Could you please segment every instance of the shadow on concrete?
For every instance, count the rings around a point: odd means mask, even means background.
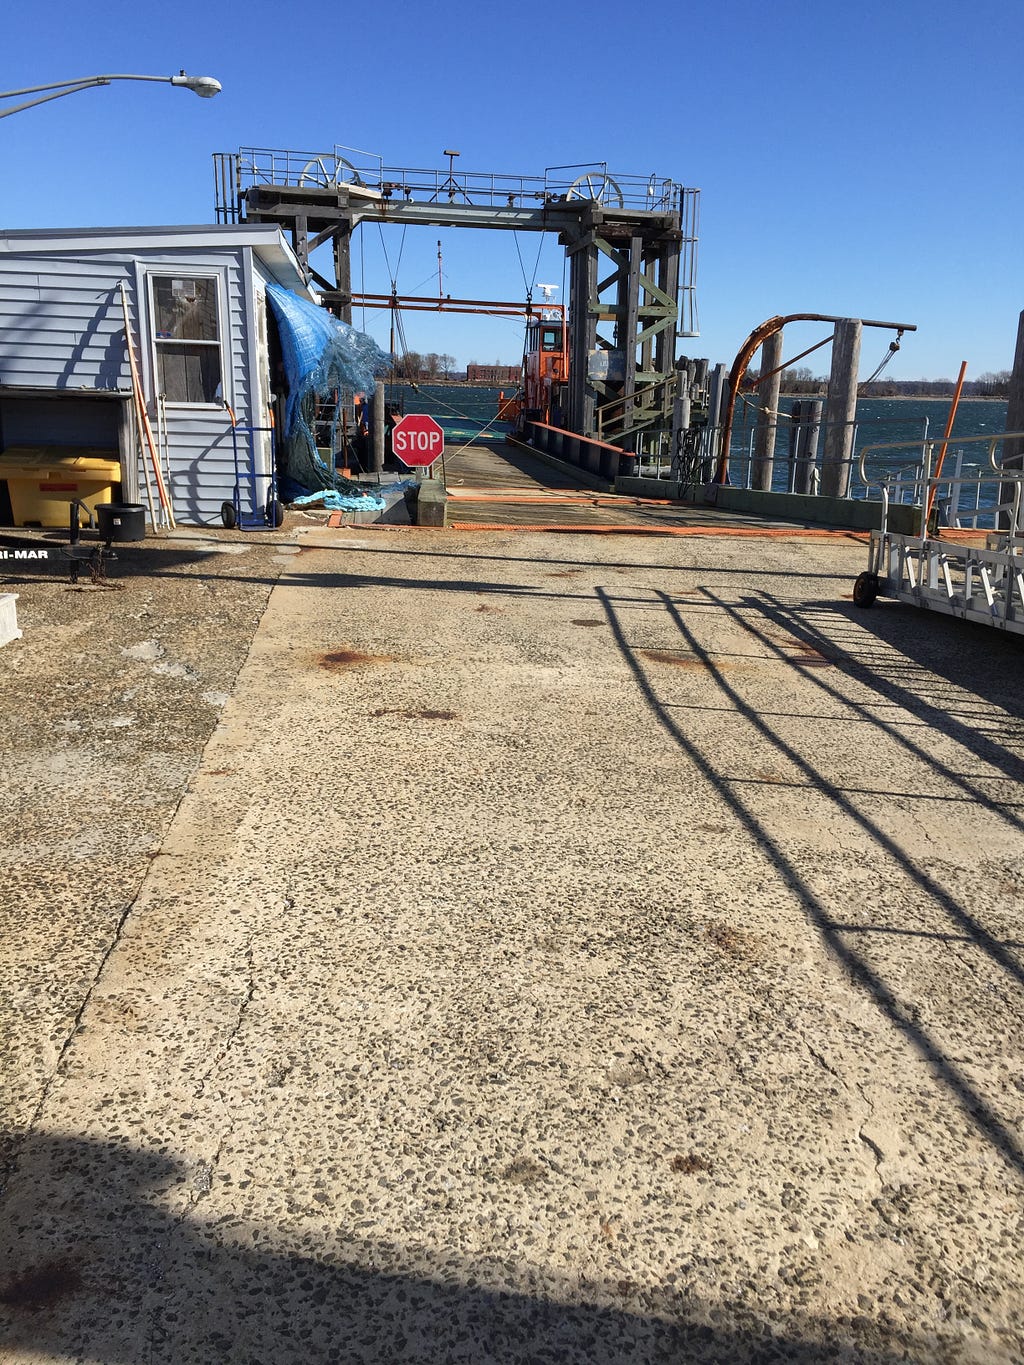
[[[669,1282],[653,1289],[624,1281],[562,1283],[542,1267],[517,1264],[513,1255],[474,1260],[447,1249],[416,1246],[403,1250],[372,1241],[372,1227],[346,1228],[343,1215],[319,1205],[319,1227],[298,1219],[287,1232],[230,1216],[204,1222],[202,1200],[218,1177],[215,1167],[189,1171],[177,1158],[111,1141],[41,1135],[28,1139],[3,1199],[5,1256],[0,1259],[0,1344],[27,1359],[101,1360],[107,1365],[165,1362],[245,1362],[254,1365],[310,1365],[314,1362],[414,1362],[418,1365],[651,1365],[692,1362],[751,1365],[863,1362],[878,1365],[925,1359],[900,1332],[863,1316],[830,1322],[778,1315],[772,1322],[742,1307],[703,1303]],[[191,1198],[188,1214],[173,1216],[158,1205],[168,1195],[177,1207]],[[308,1249],[280,1249],[289,1240]]]
[[[204,564],[219,577],[237,560],[242,571],[231,575],[243,581],[273,585],[290,559],[284,554],[274,565],[276,572],[253,574],[245,571],[249,549],[260,544],[258,540],[243,542],[236,539],[220,543],[212,537],[208,541],[197,537],[195,544],[187,540],[114,543],[112,556],[104,560],[104,578],[112,586],[138,578],[149,578],[201,575]],[[0,582],[11,587],[29,584],[37,580],[70,582],[71,558],[68,553],[69,535],[68,530],[27,528],[22,532],[12,528],[0,528]],[[83,556],[99,549],[103,543],[95,531],[83,528],[78,544]],[[80,568],[80,582],[89,583],[90,575],[87,561],[83,558]],[[274,549],[273,545],[263,544],[262,549]],[[202,545],[221,547],[205,550]]]
[[[1024,668],[1024,639],[991,627],[881,599],[873,608],[864,611],[845,601],[837,604],[807,604],[800,609],[803,629],[817,635],[825,628],[835,633],[838,618],[857,627],[860,638],[866,632],[900,654],[906,669],[897,689],[876,672],[872,683],[885,695],[895,691],[907,711],[969,747],[987,762],[1004,765],[1007,775],[1024,781],[1024,731],[1018,728],[1014,737],[1013,724],[1024,720],[1024,695],[1019,684]],[[965,719],[956,713],[963,702],[933,687],[932,675],[1007,713],[1000,720],[1002,735],[996,742],[980,728],[986,718],[982,709]],[[767,595],[763,610],[786,609]],[[848,662],[854,677],[861,663],[854,654]]]
[[[457,543],[471,544],[470,533],[453,533],[451,540],[446,541],[444,548],[416,549],[407,545],[375,544],[367,532],[367,542],[352,553],[373,553],[401,559],[438,558],[442,554],[445,560],[461,559],[473,562],[548,564],[583,570],[590,568],[601,570],[632,569],[659,574],[708,573],[708,566],[689,563],[667,565],[636,562],[628,559],[610,560],[569,559],[541,554],[527,555],[480,553],[453,548]],[[738,575],[751,576],[750,566],[723,566],[715,564],[715,577]],[[792,578],[792,570],[757,568],[758,578]],[[837,576],[833,570],[817,574],[801,569],[800,578],[806,580],[823,579],[833,583]],[[602,545],[615,538],[615,533],[602,534]],[[328,549],[332,547],[318,545],[303,548],[314,549]],[[335,552],[342,554],[348,552],[339,546]],[[552,548],[557,542],[556,537],[551,537]]]
[[[808,678],[828,699],[840,702],[851,715],[878,728],[915,760],[958,787],[963,796],[1024,833],[1024,818],[1014,813],[1018,803],[993,798],[974,772],[957,773],[936,758],[928,737],[934,733],[944,734],[980,762],[990,766],[1014,783],[1024,782],[1024,735],[1014,729],[1024,716],[1018,681],[1024,655],[1017,641],[983,626],[925,615],[923,620],[909,608],[901,608],[881,640],[898,654],[898,671],[894,676],[892,654],[864,657],[864,634],[848,627],[875,624],[876,614],[817,603],[803,603],[796,609],[768,595],[740,598],[735,608],[708,592],[708,598],[777,658],[787,659],[786,643],[796,642],[810,651],[809,662],[826,661],[828,671],[806,670]],[[829,674],[849,678],[870,692],[871,699],[859,702],[830,683]],[[963,692],[1004,714],[986,713],[983,708],[963,714]],[[877,713],[880,700],[901,713],[900,726],[889,724]],[[909,734],[905,717],[920,721],[919,737]],[[764,622],[762,628],[751,625],[744,612]],[[1002,734],[984,727],[986,721],[1002,726]],[[782,638],[770,626],[786,632]]]
[[[548,566],[570,570],[634,570],[662,575],[707,571],[694,563],[650,565],[625,558],[618,560],[567,559],[561,556],[480,553],[455,548],[462,537],[453,531],[443,548],[416,549],[406,541],[400,545],[378,541],[375,533],[352,531],[366,539],[357,549],[288,543],[300,553],[282,554],[273,573],[252,573],[247,550],[275,550],[281,542],[271,541],[258,532],[227,537],[221,528],[213,528],[208,540],[198,533],[196,545],[187,540],[162,540],[150,537],[146,541],[115,545],[116,558],[107,565],[107,579],[112,583],[138,577],[172,577],[201,570],[204,564],[232,565],[230,576],[242,582],[274,584],[284,571],[292,585],[364,587],[378,585],[407,586],[411,588],[459,587],[476,592],[488,588],[471,579],[455,583],[415,577],[415,562],[422,559],[464,560],[470,565],[492,563]],[[0,581],[13,588],[40,579],[57,580],[69,578],[70,562],[63,550],[69,540],[67,530],[0,527]],[[408,578],[332,572],[314,575],[297,572],[304,555],[323,550],[337,554],[342,565],[347,554],[375,555],[403,565],[410,560]],[[750,576],[749,566],[715,566],[715,577]],[[48,550],[45,561],[1,557],[4,552],[41,550]],[[790,570],[758,568],[759,579],[791,578]],[[801,579],[835,582],[836,572],[801,572]],[[83,529],[81,545],[99,544],[96,533]],[[227,547],[211,551],[198,547],[203,544],[217,544]]]
[[[848,927],[835,918],[793,858],[787,854],[742,794],[742,787],[717,768],[713,752],[706,752],[672,714],[673,708],[661,698],[637,651],[631,646],[618,613],[619,602],[599,587],[597,592],[619,649],[656,721],[701,772],[800,900],[802,909],[831,952],[872,999],[896,1031],[931,1068],[971,1122],[1009,1165],[1024,1173],[1024,1148],[1012,1124],[994,1109],[965,1072],[921,1023],[914,1002],[903,998],[861,951],[847,943]],[[951,937],[979,948],[1005,973],[1015,991],[1024,983],[1024,968],[1007,943],[993,936],[975,915],[901,848],[894,838],[853,802],[849,791],[830,780],[818,765],[785,738],[769,717],[750,704],[730,682],[720,662],[702,646],[669,593],[656,594],[690,654],[714,681],[730,713],[745,720],[752,740],[767,741],[800,775],[802,787],[831,803],[834,809],[868,836],[878,853],[886,855],[951,923]],[[748,597],[742,600],[747,611],[795,636],[802,630],[805,640],[828,652],[837,664],[834,640],[803,627],[803,609],[782,608],[777,601]],[[700,597],[793,667],[801,666],[770,631],[751,626],[740,610],[705,589]],[[900,730],[832,688],[817,667],[804,669],[816,684],[859,719],[884,731],[889,738],[910,744]],[[917,694],[863,664],[857,670],[858,681],[874,687],[896,708],[912,710],[919,699]],[[968,783],[966,790],[996,816],[1018,825],[1020,817]],[[960,721],[949,732],[968,745],[972,739],[988,757],[991,747],[988,738]],[[913,751],[947,777],[947,770],[934,760],[924,745]]]

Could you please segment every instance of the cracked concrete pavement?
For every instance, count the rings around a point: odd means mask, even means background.
[[[140,578],[78,632],[101,679],[68,749],[54,743],[66,697],[45,730],[13,731],[6,787],[18,790],[7,937],[12,1055],[10,1174],[3,1192],[0,1360],[195,1361],[1021,1361],[1024,1156],[1022,725],[1020,642],[888,603],[858,613],[848,596],[866,553],[857,543],[352,531],[306,535],[298,555],[256,545],[216,572],[244,616],[223,636],[195,621],[212,559],[180,571],[181,616],[163,620],[159,583]],[[70,785],[90,818],[49,831],[29,808]],[[25,616],[27,658],[53,604],[37,600]],[[131,687],[154,688],[140,744],[132,711]],[[149,591],[158,609],[135,620],[123,605]],[[38,653],[35,692],[60,696]]]

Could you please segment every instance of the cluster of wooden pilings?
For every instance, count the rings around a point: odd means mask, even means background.
[[[810,483],[816,464],[820,432],[824,432],[818,493],[834,497],[848,497],[852,472],[860,354],[863,327],[872,326],[912,330],[912,325],[870,322],[857,318],[817,318],[833,323],[831,368],[824,407],[820,399],[801,404],[794,412],[790,457],[794,465],[792,492],[812,492]],[[750,483],[756,490],[771,491],[773,478],[775,431],[778,424],[783,361],[783,328],[781,324],[761,341],[761,373],[764,378],[758,389],[759,412],[755,434]],[[739,371],[733,370],[734,391],[738,391],[745,362]],[[796,316],[771,321],[811,320],[811,315]]]

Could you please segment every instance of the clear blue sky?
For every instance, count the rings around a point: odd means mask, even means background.
[[[443,167],[446,146],[461,150],[460,169],[535,175],[557,164],[605,161],[613,172],[660,175],[703,190],[698,290],[702,338],[680,344],[686,353],[729,362],[749,330],[768,315],[803,311],[917,322],[889,373],[902,377],[953,377],[964,359],[971,375],[1010,367],[1024,291],[1024,185],[1020,172],[1024,123],[1024,6],[1017,0],[982,0],[957,8],[921,0],[866,0],[844,7],[818,0],[683,0],[654,9],[596,0],[488,5],[462,0],[433,5],[381,0],[366,6],[179,0],[174,5],[142,7],[134,0],[109,0],[99,11],[60,0],[44,16],[29,5],[10,6],[4,18],[3,89],[104,72],[211,74],[225,87],[213,101],[164,86],[125,83],[82,93],[0,120],[4,180],[0,224],[5,227],[194,223],[213,220],[212,153],[247,145],[319,151],[341,144],[379,153],[390,166]],[[442,237],[446,291],[454,296],[519,298],[526,288],[511,235],[422,228],[407,235],[397,275],[400,291],[436,289],[437,237]],[[407,316],[409,347],[453,353],[459,362],[518,362],[522,329],[512,321]],[[365,288],[387,291],[377,228],[365,227]],[[562,282],[562,254],[554,238],[545,238],[536,279]],[[866,333],[862,375],[873,369],[890,338]],[[787,333],[786,358],[822,334],[821,327]],[[532,276],[538,238],[519,237],[527,274]],[[397,231],[387,241],[393,269],[400,249]],[[827,350],[803,363],[827,369]],[[388,340],[379,317],[368,329]]]

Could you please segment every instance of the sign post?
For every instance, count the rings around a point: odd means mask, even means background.
[[[396,423],[392,431],[392,447],[395,455],[409,468],[429,468],[444,454],[444,431],[432,416],[421,414],[406,414]]]

